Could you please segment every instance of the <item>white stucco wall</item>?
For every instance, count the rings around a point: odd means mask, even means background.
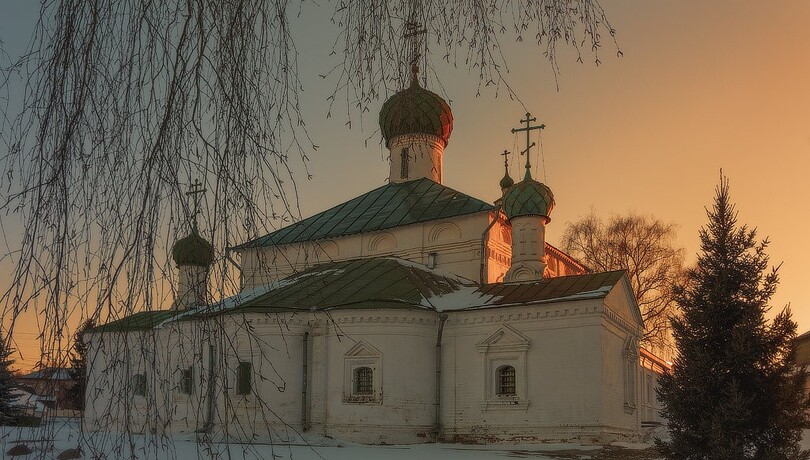
[[[149,332],[91,334],[91,362],[86,416],[88,431],[128,426],[133,432],[186,433],[205,429],[212,438],[238,440],[278,438],[284,433],[303,430],[361,443],[411,443],[432,441],[437,433],[444,440],[468,442],[574,440],[590,442],[632,438],[638,431],[638,411],[625,411],[624,346],[634,331],[623,319],[623,292],[606,298],[446,313],[441,348],[441,395],[440,418],[436,419],[436,340],[441,315],[431,310],[369,309],[289,314],[249,313],[178,322]],[[516,396],[497,396],[495,370],[505,364],[516,369]],[[371,395],[354,395],[353,370],[360,366],[373,369],[374,387]],[[246,396],[236,394],[238,362],[251,362],[253,370],[252,393]],[[180,392],[179,370],[190,366],[194,368],[194,389],[190,396]],[[144,372],[148,379],[147,396],[135,396],[128,385],[134,374]],[[216,397],[211,425],[207,425],[209,382]],[[211,345],[215,346],[213,373],[210,366]],[[305,361],[307,367],[305,396],[303,391]],[[306,355],[302,343],[307,334]]]
[[[601,302],[596,300],[547,305],[504,308],[451,314],[446,333],[443,354],[443,434],[447,440],[479,442],[485,440],[534,441],[578,438],[584,440],[598,435],[602,432],[601,395],[600,391],[601,371],[600,333],[601,327]],[[513,363],[517,373],[517,398],[511,405],[508,397],[502,402],[492,395],[492,388],[484,373],[493,373],[499,362]],[[479,345],[488,338],[505,330],[503,342],[484,347]],[[525,352],[525,364],[520,363]]]
[[[313,350],[312,397],[312,413],[313,430],[337,438],[366,443],[410,443],[430,441],[434,423],[435,373],[436,313],[430,311],[372,310],[347,310],[333,312],[331,316],[332,323],[324,320],[315,331],[316,346]],[[369,366],[374,370],[375,386],[373,397],[367,399],[352,397],[352,366]]]

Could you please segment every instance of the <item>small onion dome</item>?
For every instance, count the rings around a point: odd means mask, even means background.
[[[382,133],[387,145],[395,136],[410,134],[431,134],[441,137],[446,147],[453,128],[453,116],[449,105],[438,95],[421,87],[416,78],[413,78],[410,87],[395,94],[384,103],[380,112],[379,122]]]
[[[500,181],[499,184],[501,189],[507,189],[513,186],[514,185],[514,181],[508,173],[507,171],[504,176]]]
[[[195,224],[192,228],[191,234],[177,241],[172,248],[172,255],[173,259],[178,266],[185,265],[190,265],[206,267],[210,266],[213,262],[214,258],[214,248],[212,244],[200,236]]]
[[[550,222],[550,215],[555,205],[554,197],[550,188],[544,184],[533,179],[530,176],[516,184],[505,193],[503,200],[503,208],[505,213],[509,219],[516,217],[533,215],[546,217]]]

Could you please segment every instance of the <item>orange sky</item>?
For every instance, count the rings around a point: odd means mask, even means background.
[[[576,64],[572,55],[562,53],[558,92],[550,68],[532,45],[505,43],[511,64],[510,82],[532,114],[547,125],[543,138],[545,172],[539,173],[555,193],[557,204],[546,237],[556,245],[566,223],[593,210],[601,216],[632,211],[651,214],[679,225],[678,241],[687,249],[687,262],[693,262],[698,246],[698,228],[706,222],[704,206],[710,205],[721,167],[730,178],[732,198],[738,205],[740,221],[758,228],[760,236],[769,236],[772,264],[784,263],[780,271],[782,282],[772,304],[778,308],[790,302],[801,332],[810,329],[810,292],[804,284],[810,280],[804,259],[810,252],[807,230],[810,220],[810,126],[810,1],[788,0],[778,2],[603,0],[624,56],[618,59],[610,43],[605,43],[599,68],[586,57],[584,64]],[[373,112],[363,119],[365,128],[347,131],[344,117],[325,118],[329,87],[316,76],[331,68],[327,45],[332,39],[326,17],[305,16],[312,24],[296,34],[304,78],[304,108],[318,152],[309,155],[314,179],[299,181],[302,214],[307,216],[383,184],[387,173]],[[460,69],[437,69],[455,116],[454,131],[445,154],[445,185],[489,201],[496,199],[502,170],[500,152],[516,145],[511,130],[526,111],[520,103],[487,93],[475,98],[476,79]],[[13,46],[37,9],[21,2],[3,10],[14,13],[0,20],[0,39]],[[20,347],[32,346],[36,327],[18,328]],[[435,79],[427,85],[439,93]],[[370,147],[363,143],[371,135]]]

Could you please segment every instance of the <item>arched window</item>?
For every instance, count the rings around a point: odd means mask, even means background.
[[[516,396],[516,379],[514,367],[506,365],[498,368],[497,371],[497,380],[498,384],[497,391],[497,395],[510,396]]]
[[[145,373],[134,374],[131,381],[133,394],[137,396],[146,396],[147,392],[147,379]]]
[[[355,369],[354,374],[354,394],[359,395],[371,395],[373,392],[373,372],[371,368],[367,367],[360,367]]]

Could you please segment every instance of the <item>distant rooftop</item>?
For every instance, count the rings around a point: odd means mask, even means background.
[[[40,369],[19,377],[20,379],[35,380],[71,380],[68,368],[63,368],[50,367],[46,368]]]

